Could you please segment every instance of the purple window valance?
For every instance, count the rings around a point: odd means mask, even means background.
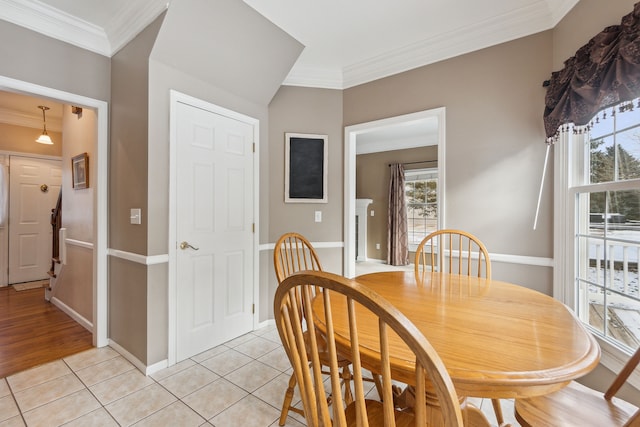
[[[578,126],[587,125],[596,114],[603,109],[639,97],[640,91],[640,2],[635,4],[633,12],[623,17],[620,25],[608,26],[578,50],[574,56],[565,61],[564,69],[552,73],[545,100],[544,123],[547,141],[552,143],[556,140],[562,125],[572,123]]]

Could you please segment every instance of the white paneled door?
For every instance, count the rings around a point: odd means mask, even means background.
[[[176,144],[176,238],[176,338],[177,344],[176,359],[180,361],[252,330],[253,326],[253,257],[254,239],[253,226],[254,182],[253,125],[178,101],[175,108]]]
[[[10,188],[9,205],[9,284],[38,280],[48,278],[47,273],[51,267],[52,241],[51,210],[55,207],[61,186],[61,161],[11,156],[9,171]]]

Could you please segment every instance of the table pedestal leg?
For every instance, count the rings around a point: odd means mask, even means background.
[[[467,399],[463,397],[460,400],[464,424],[465,427],[487,427],[491,425],[487,418],[481,410],[473,405],[467,402]],[[426,398],[427,402],[427,408],[426,413],[427,425],[440,427],[445,425],[440,405],[436,395],[427,392]]]

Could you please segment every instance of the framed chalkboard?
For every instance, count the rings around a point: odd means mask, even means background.
[[[285,203],[327,203],[327,167],[328,139],[327,135],[285,133]]]

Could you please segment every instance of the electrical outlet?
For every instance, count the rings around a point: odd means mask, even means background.
[[[370,212],[370,216],[373,217],[374,215],[374,210],[371,210]]]
[[[322,211],[315,211],[315,222],[322,222]]]
[[[380,243],[376,243],[376,249],[379,250],[380,250]]]

